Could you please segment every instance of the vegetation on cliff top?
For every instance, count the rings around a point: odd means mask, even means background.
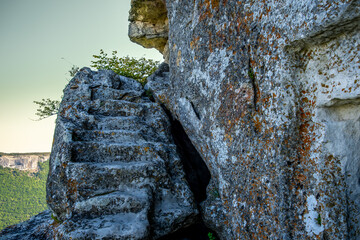
[[[46,181],[49,169],[48,161],[39,164],[40,171],[35,173],[24,172],[16,169],[4,168],[0,166],[0,230],[6,227],[26,220],[40,212],[41,212],[47,209],[46,198]]]
[[[151,75],[157,68],[160,62],[149,59],[143,58],[137,59],[129,56],[121,57],[117,56],[117,51],[113,51],[111,57],[101,49],[99,55],[93,55],[94,59],[91,62],[91,67],[92,67],[98,70],[100,69],[111,70],[120,75],[131,78],[139,82],[144,86],[147,81],[147,77]],[[37,120],[41,120],[46,118],[57,114],[59,108],[60,102],[59,100],[54,100],[47,98],[40,101],[34,101],[35,104],[37,104],[37,109],[35,115],[39,116]],[[72,77],[76,74],[79,69],[77,66],[73,66],[69,71],[70,76]]]
[[[147,77],[151,75],[157,68],[160,63],[151,59],[142,58],[138,59],[129,56],[123,57],[117,57],[117,51],[113,51],[111,57],[108,57],[108,54],[101,50],[99,55],[93,55],[94,59],[92,63],[91,67],[98,69],[102,69],[111,70],[120,75],[131,78],[139,82],[143,85],[145,85],[147,81],[146,82]]]

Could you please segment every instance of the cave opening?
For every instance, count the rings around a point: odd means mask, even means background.
[[[207,240],[215,238],[215,239],[219,239],[216,233],[205,225],[201,216],[200,203],[206,199],[206,189],[210,181],[211,177],[209,169],[189,138],[180,122],[172,116],[171,112],[163,106],[162,106],[166,113],[171,123],[171,133],[175,143],[183,165],[186,179],[194,196],[200,215],[196,223],[190,226],[180,229],[174,233],[170,234],[159,239],[160,240]]]

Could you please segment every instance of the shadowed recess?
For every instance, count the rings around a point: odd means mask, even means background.
[[[171,132],[183,165],[184,171],[191,190],[198,205],[207,198],[206,189],[211,178],[211,174],[202,158],[190,140],[180,122],[174,118],[169,110],[162,106],[169,118],[171,123]],[[205,226],[200,215],[197,223],[177,231],[176,232],[158,239],[161,240],[209,240],[209,234],[217,239],[219,239],[215,232]]]
[[[206,199],[206,188],[211,178],[211,175],[205,163],[196,149],[193,145],[179,121],[173,118],[171,113],[163,106],[163,107],[171,122],[171,131],[174,141],[177,146],[178,151],[181,158],[186,176],[186,180],[189,182],[190,188],[194,195],[195,199],[198,204]]]

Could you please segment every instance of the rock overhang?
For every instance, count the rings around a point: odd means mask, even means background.
[[[131,0],[131,9],[129,13],[129,21],[130,21],[128,33],[130,40],[146,48],[154,48],[163,54],[166,54],[167,52],[166,46],[168,38],[168,22],[166,4],[164,0],[149,1],[137,0]]]

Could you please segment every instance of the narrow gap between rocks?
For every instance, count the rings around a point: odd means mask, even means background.
[[[183,165],[187,180],[192,191],[195,199],[198,204],[206,199],[206,188],[211,178],[211,175],[205,163],[196,149],[193,145],[186,133],[181,124],[178,120],[174,119],[169,111],[163,107],[170,120],[171,124],[171,133],[175,143]]]
[[[178,150],[183,166],[187,180],[192,191],[200,213],[197,223],[181,229],[176,232],[158,239],[161,240],[209,240],[209,233],[217,239],[219,239],[214,231],[206,227],[202,220],[200,208],[200,203],[206,199],[206,189],[212,176],[205,163],[190,140],[180,122],[174,118],[169,110],[162,106],[169,118],[171,123],[171,133]]]

